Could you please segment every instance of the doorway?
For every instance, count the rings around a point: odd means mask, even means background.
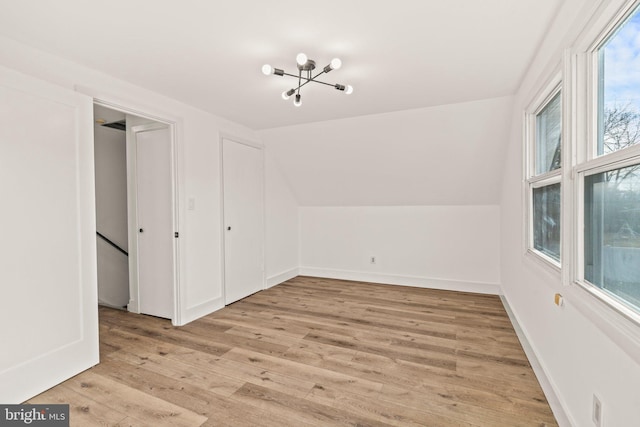
[[[99,304],[169,319],[175,319],[176,264],[175,259],[176,217],[173,128],[171,124],[128,113],[96,103],[94,107],[94,146],[96,189],[96,210],[98,289]]]

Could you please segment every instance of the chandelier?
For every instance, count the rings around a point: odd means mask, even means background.
[[[332,84],[317,80],[320,75],[328,73],[333,70],[339,69],[343,62],[337,58],[332,59],[330,63],[319,72],[312,76],[312,72],[316,69],[316,62],[310,59],[303,53],[299,53],[296,57],[297,67],[299,71],[297,75],[288,73],[281,69],[275,68],[268,64],[263,65],[262,70],[263,74],[267,75],[288,76],[293,77],[298,79],[298,83],[297,87],[287,90],[282,93],[282,99],[287,100],[295,93],[294,104],[297,107],[301,106],[301,98],[300,89],[307,84],[312,82],[334,87],[335,89],[343,92],[348,95],[353,92],[353,87],[349,85]]]

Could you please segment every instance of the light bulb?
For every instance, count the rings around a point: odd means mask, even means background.
[[[352,94],[354,89],[353,88],[351,85],[347,85],[345,89],[345,94],[350,95],[348,94]]]
[[[295,97],[294,104],[296,107],[300,107],[301,105],[301,95],[299,94],[298,93]]]
[[[284,100],[288,100],[292,94],[293,95],[295,93],[295,89],[291,89],[287,91],[285,91],[282,93],[282,97]]]
[[[299,65],[303,65],[307,63],[308,58],[307,58],[306,54],[302,53],[299,53],[296,57],[296,61]]]
[[[266,64],[262,66],[262,73],[266,75],[268,75],[272,74],[273,70],[273,68],[268,64]]]
[[[342,62],[339,58],[336,58],[332,59],[330,64],[332,69],[332,70],[336,70],[340,68],[342,64]]]

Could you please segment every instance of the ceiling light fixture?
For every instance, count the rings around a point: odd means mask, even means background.
[[[299,71],[298,75],[286,73],[284,70],[275,68],[268,64],[263,65],[262,70],[263,74],[267,75],[290,76],[298,79],[298,86],[283,92],[282,97],[285,101],[295,94],[294,105],[298,107],[301,106],[301,98],[300,89],[305,85],[312,82],[334,87],[335,89],[343,92],[348,95],[354,92],[352,85],[331,84],[317,80],[318,76],[328,73],[333,70],[339,69],[342,65],[342,61],[337,58],[332,59],[330,63],[314,76],[311,75],[316,66],[316,61],[309,59],[305,53],[299,53],[296,57],[297,67]]]

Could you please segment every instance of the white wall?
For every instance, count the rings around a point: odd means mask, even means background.
[[[299,234],[298,203],[281,173],[278,165],[268,149],[265,149],[265,172],[266,252],[266,283],[269,288],[298,275],[299,259]]]
[[[96,191],[96,223],[97,229],[122,248],[128,250],[127,209],[127,181],[126,158],[126,133],[122,131],[94,124]]]
[[[126,151],[126,135],[124,131],[106,127],[94,123],[94,145],[96,192],[96,230],[108,238],[122,249],[128,250],[127,188]],[[97,250],[98,290],[98,299],[100,303],[116,307],[125,307],[129,302],[128,257],[115,249],[103,240],[98,237]],[[94,118],[100,117],[101,109],[94,108]]]
[[[222,307],[221,245],[220,172],[220,133],[246,140],[258,140],[257,136],[249,129],[160,95],[126,83],[96,71],[29,47],[0,36],[0,64],[71,90],[78,88],[96,98],[156,118],[172,121],[177,124],[178,206],[180,239],[178,243],[181,291],[178,299],[184,316],[173,321],[184,323]],[[195,199],[195,210],[187,210],[188,197]],[[39,170],[32,170],[33,175],[38,175]]]
[[[516,97],[511,116],[512,124],[504,169],[501,211],[502,222],[501,233],[502,287],[506,298],[527,338],[543,372],[542,383],[562,426],[591,426],[592,396],[596,393],[602,401],[604,426],[637,426],[640,421],[640,343],[637,338],[638,327],[606,308],[575,285],[564,285],[560,274],[548,269],[524,254],[523,229],[524,225],[522,172],[522,115],[533,95],[561,66],[563,49],[570,46],[598,4],[608,4],[612,1],[582,0],[568,0],[562,7]],[[554,305],[553,298],[556,291],[564,296],[565,306],[561,308]],[[573,227],[575,220],[571,219],[562,227]]]
[[[97,238],[97,270],[98,292],[98,301],[100,304],[112,307],[123,308],[130,302],[129,281],[129,268],[128,257],[123,254],[100,238]]]
[[[271,129],[258,132],[276,162],[300,207],[300,274],[479,292],[499,293],[499,195],[502,165],[509,127],[507,119],[513,102],[510,97],[491,99]],[[369,262],[370,256],[377,256],[376,265]]]
[[[500,218],[498,206],[383,206],[379,207],[300,207],[301,273],[307,275],[436,288],[499,294],[499,238]],[[371,257],[375,257],[375,264],[371,264]]]

